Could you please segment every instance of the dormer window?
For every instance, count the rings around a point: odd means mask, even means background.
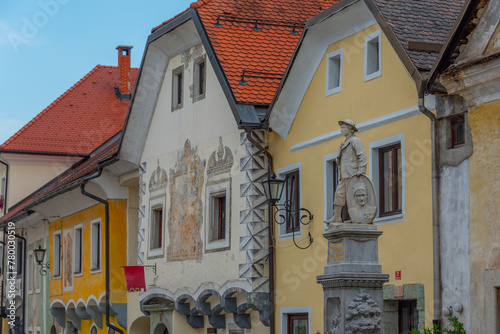
[[[382,45],[381,32],[380,30],[365,37],[365,61],[364,82],[375,78],[381,76],[382,70]]]
[[[184,82],[184,70],[182,65],[172,71],[172,111],[182,108],[183,104],[183,98],[184,88],[183,90]]]

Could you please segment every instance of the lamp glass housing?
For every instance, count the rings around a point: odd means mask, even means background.
[[[276,179],[276,177],[274,173],[273,174],[270,179],[267,180],[262,182],[264,189],[265,195],[267,200],[272,202],[273,203],[279,201],[282,195],[283,190],[285,181],[284,180]]]
[[[46,250],[41,248],[41,245],[39,245],[38,248],[34,249],[34,253],[36,262],[40,265],[42,264],[45,256]]]

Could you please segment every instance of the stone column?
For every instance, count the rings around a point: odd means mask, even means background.
[[[327,264],[324,270],[324,274],[317,277],[317,282],[322,284],[324,292],[324,331],[329,334],[359,333],[368,334],[383,334],[382,312],[383,308],[382,288],[384,283],[388,281],[389,275],[381,273],[381,267],[378,261],[378,238],[383,232],[378,230],[376,225],[370,224],[359,224],[339,223],[329,225],[328,229],[323,235],[328,241],[328,253]]]

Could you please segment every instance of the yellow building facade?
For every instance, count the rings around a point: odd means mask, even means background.
[[[98,204],[66,217],[57,219],[49,224],[51,274],[52,278],[50,282],[50,299],[51,311],[55,316],[60,329],[61,322],[76,328],[81,332],[91,333],[92,327],[96,328],[97,333],[107,333],[105,314],[106,293],[106,280],[105,273],[106,267],[105,244],[106,237],[104,205]],[[126,333],[126,329],[120,325],[126,323],[126,314],[127,292],[124,273],[122,266],[127,265],[126,244],[126,216],[127,200],[108,200],[110,213],[109,225],[110,235],[110,300],[111,304],[110,317],[110,323],[121,329]],[[124,323],[120,321],[120,316],[124,318]]]
[[[412,328],[432,327],[434,291],[433,284],[433,242],[431,136],[430,120],[419,111],[416,84],[382,29],[361,0],[348,8],[331,8],[331,16],[325,19],[328,14],[308,25],[308,32],[300,43],[279,94],[270,109],[270,126],[269,145],[277,178],[286,179],[298,172],[299,206],[310,210],[314,216],[311,226],[301,226],[301,231],[295,234],[295,242],[300,246],[308,246],[308,232],[314,240],[309,248],[302,250],[294,246],[294,237],[281,226],[275,225],[276,269],[276,292],[275,297],[276,333],[287,333],[290,319],[298,315],[307,316],[310,333],[331,331],[323,325],[323,292],[315,277],[322,274],[327,261],[327,241],[322,235],[326,229],[324,222],[332,216],[334,190],[337,181],[335,162],[339,147],[345,139],[340,133],[338,121],[349,119],[354,121],[359,131],[355,135],[362,140],[368,163],[366,175],[373,181],[379,200],[379,212],[374,222],[383,233],[379,240],[379,258],[383,273],[389,274],[389,281],[384,287],[384,329],[388,334],[398,331],[398,317],[405,313]],[[393,193],[380,190],[388,173],[398,179]],[[351,29],[352,33],[336,32],[326,38],[320,30],[333,31],[349,19],[353,20],[342,29]],[[376,66],[370,71],[370,48],[374,45]],[[394,202],[381,203],[380,194],[392,196]],[[431,96],[425,102],[427,109],[433,109],[434,100]],[[290,199],[286,189],[281,200]],[[299,76],[304,80],[297,84]]]

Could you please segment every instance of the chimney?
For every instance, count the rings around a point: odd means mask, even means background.
[[[120,45],[116,48],[118,51],[118,58],[119,80],[119,87],[117,91],[117,95],[119,100],[130,100],[132,92],[131,85],[131,78],[130,55],[132,46],[126,46]]]

